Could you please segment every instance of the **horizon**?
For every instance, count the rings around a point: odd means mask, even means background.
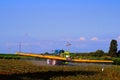
[[[66,45],[68,41],[71,45],[69,47],[70,52],[81,52],[79,53],[86,52],[93,52],[97,50],[103,50],[104,52],[108,52],[110,44],[110,41],[113,39],[117,40],[118,44],[118,51],[120,48],[120,29],[120,4],[119,6],[120,1],[118,0],[74,0],[76,1],[70,0],[39,0],[41,1],[37,0],[36,1],[32,0],[19,0],[21,1],[15,0],[3,0],[5,1],[0,1],[0,11],[1,9],[0,18],[0,27],[1,25],[0,34],[0,38],[1,36],[0,43],[0,53],[14,53],[19,51],[20,49],[19,48],[21,44],[21,51],[24,52],[40,53],[43,52],[43,53],[48,52],[52,52],[52,50],[61,49],[68,50],[68,48]]]

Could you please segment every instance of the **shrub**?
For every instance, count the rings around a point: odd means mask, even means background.
[[[102,56],[101,58],[104,60],[111,60],[113,59],[109,56]]]
[[[113,64],[118,65],[120,65],[120,58],[113,58],[112,60],[114,61]]]
[[[91,52],[90,55],[96,57],[102,57],[104,55],[104,51],[100,50],[95,51],[97,52]]]

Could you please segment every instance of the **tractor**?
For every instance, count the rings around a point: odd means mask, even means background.
[[[55,50],[53,54],[53,55],[58,56],[64,58],[66,58],[66,61],[62,60],[51,59],[47,59],[47,64],[56,65],[62,65],[63,64],[64,65],[69,63],[72,59],[71,55],[69,51],[59,50]]]

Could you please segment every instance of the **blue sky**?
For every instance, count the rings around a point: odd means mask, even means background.
[[[14,53],[19,50],[19,46],[18,48],[20,41],[22,46],[21,51],[26,52],[32,52],[36,53],[45,52],[51,52],[52,50],[59,49],[63,49],[67,50],[68,48],[64,45],[69,41],[72,45],[69,47],[71,52],[88,52],[95,51],[99,49],[103,50],[106,52],[108,51],[110,42],[112,39],[116,39],[118,42],[118,46],[120,41],[120,0],[3,0],[1,1],[0,2],[0,38],[0,53],[6,53],[11,52],[9,53]],[[118,47],[119,50],[119,45]]]

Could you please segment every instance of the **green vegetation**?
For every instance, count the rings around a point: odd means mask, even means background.
[[[30,62],[23,60],[19,60],[9,59],[11,60],[5,59],[0,59],[0,80],[10,80],[8,79],[13,80],[119,80],[120,74],[120,66],[115,66],[117,65],[111,66],[107,66],[103,67],[106,69],[102,72],[101,70],[101,66],[99,65],[89,65],[85,66],[87,65],[75,66],[37,66]]]
[[[119,65],[120,65],[120,58],[113,58],[111,59],[115,62],[112,64]]]
[[[116,40],[112,40],[110,43],[109,51],[108,54],[112,57],[118,56],[116,55],[117,53],[117,47],[118,45]]]
[[[21,56],[14,54],[0,54],[0,59],[30,59],[34,57]]]

